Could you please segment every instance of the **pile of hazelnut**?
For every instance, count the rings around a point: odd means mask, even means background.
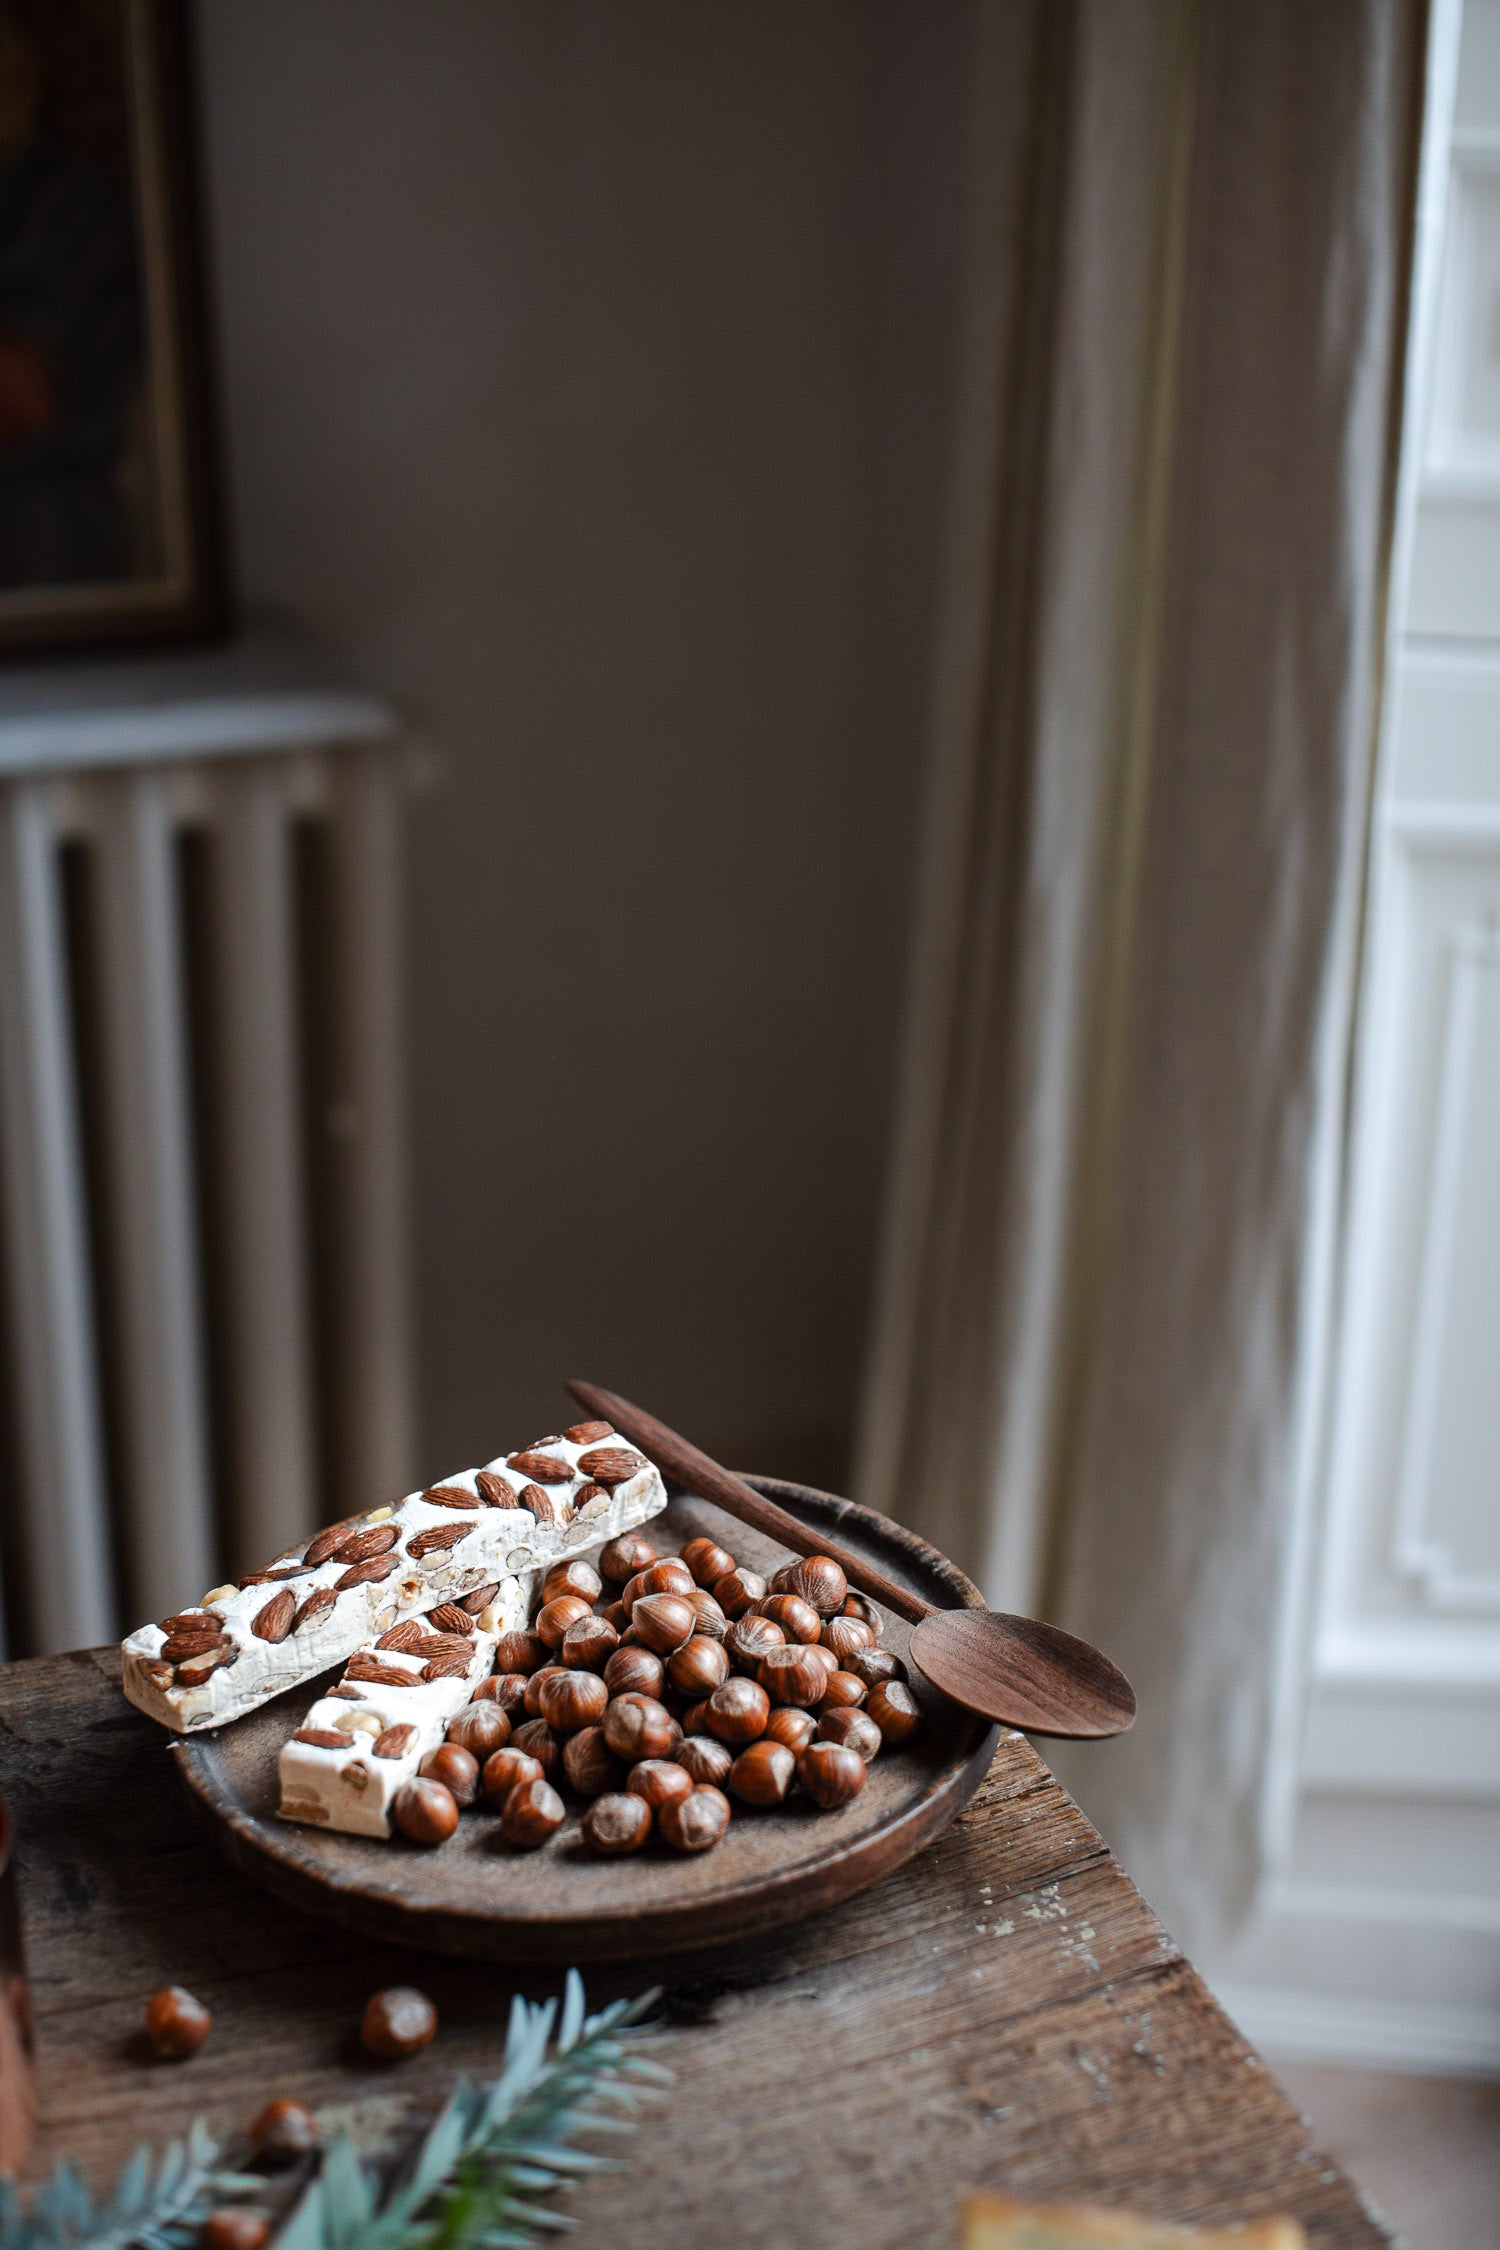
[[[532,1627],[500,1638],[495,1669],[392,1803],[395,1823],[414,1842],[437,1845],[454,1832],[461,1809],[483,1800],[499,1810],[501,1835],[514,1849],[536,1849],[563,1824],[561,1782],[589,1802],[581,1833],[594,1852],[608,1858],[638,1851],[655,1831],[671,1850],[696,1854],[717,1845],[731,1822],[731,1797],[757,1809],[779,1807],[795,1790],[814,1807],[832,1809],[859,1795],[872,1757],[915,1736],[923,1717],[899,1658],[879,1646],[879,1613],[849,1586],[838,1562],[816,1555],[790,1562],[768,1583],[709,1537],[694,1538],[677,1558],[662,1558],[647,1538],[627,1533],[602,1549],[597,1569],[580,1560],[557,1565],[547,1576]]]

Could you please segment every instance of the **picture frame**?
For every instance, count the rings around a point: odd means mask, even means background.
[[[36,656],[51,650],[209,637],[227,624],[196,194],[187,31],[180,0],[0,0],[0,656]]]

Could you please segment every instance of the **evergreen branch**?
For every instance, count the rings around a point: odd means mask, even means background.
[[[183,2250],[192,2242],[204,2220],[218,2204],[259,2190],[264,2184],[257,2178],[223,2168],[223,2147],[200,2118],[193,2123],[186,2140],[171,2142],[158,2160],[142,2146],[127,2163],[109,2200],[96,2206],[78,2167],[64,2159],[24,2207],[12,2179],[0,2174],[0,2250]]]
[[[581,1979],[568,1971],[560,2022],[556,2001],[532,2006],[517,1996],[512,2003],[500,2073],[492,2083],[475,2087],[460,2082],[387,2193],[344,2136],[333,2144],[280,2234],[275,2250],[527,2250],[537,2233],[564,2231],[575,2222],[535,2200],[618,2163],[572,2146],[580,2132],[632,2131],[642,2103],[657,2100],[673,2074],[641,2050],[656,2034],[640,2020],[657,1995],[616,2004],[586,2019]],[[222,2168],[223,2146],[200,2119],[156,2161],[144,2147],[127,2163],[108,2203],[96,2207],[77,2167],[64,2161],[24,2207],[12,2181],[0,2174],[0,2250],[189,2250],[205,2220],[221,2203],[263,2190],[262,2179]]]

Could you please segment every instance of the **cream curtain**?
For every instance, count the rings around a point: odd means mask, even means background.
[[[978,9],[972,283],[946,628],[938,665],[932,788],[882,1280],[855,1489],[952,1550],[1003,1606],[1035,1608],[1104,1645],[1136,1680],[1142,1715],[1130,1737],[1056,1762],[1185,1941],[1210,1948],[1246,1909],[1254,1888],[1307,1329],[1309,1187],[1315,1147],[1341,1094],[1342,1025],[1362,851],[1399,404],[1424,27],[1419,0],[996,0]]]

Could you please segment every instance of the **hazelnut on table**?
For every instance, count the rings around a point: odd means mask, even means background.
[[[389,1987],[371,1997],[364,2008],[361,2024],[361,2042],[368,2051],[384,2059],[404,2059],[424,2049],[434,2038],[438,2024],[437,2012],[430,1998],[416,1987]]]
[[[290,2166],[317,2148],[319,2138],[315,2120],[305,2105],[293,2099],[284,2097],[272,2101],[261,2110],[249,2128],[249,2136],[256,2159],[275,2168]]]
[[[205,2043],[212,2028],[212,2015],[208,2009],[183,1987],[174,1985],[159,1989],[152,1997],[146,2010],[146,2029],[151,2046],[159,2059],[182,2060],[194,2055]]]

